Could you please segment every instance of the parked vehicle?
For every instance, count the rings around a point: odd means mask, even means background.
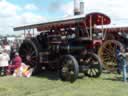
[[[58,70],[60,74],[60,76],[62,80],[74,81],[78,78],[78,73],[81,72],[90,77],[95,77],[95,78],[100,76],[102,72],[102,66],[100,58],[97,55],[95,51],[96,47],[94,43],[94,42],[97,43],[97,38],[94,38],[94,34],[98,34],[95,32],[94,27],[96,25],[100,25],[104,24],[105,25],[110,23],[110,21],[109,17],[101,13],[91,13],[85,16],[78,16],[71,18],[67,18],[63,20],[61,20],[49,22],[39,24],[24,26],[14,28],[15,31],[22,30],[27,30],[32,28],[36,28],[40,33],[41,31],[40,35],[24,40],[20,47],[19,52],[24,62],[34,68],[34,73],[37,73],[41,71],[42,67],[44,67],[47,69]],[[102,22],[102,18],[104,18],[104,23]]]

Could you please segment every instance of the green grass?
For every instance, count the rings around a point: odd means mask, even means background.
[[[118,75],[106,74],[102,74],[102,76],[100,78],[94,79],[86,77],[79,79],[75,82],[74,83],[66,82],[61,81],[56,74],[51,72],[50,74],[43,74],[42,76],[26,78],[18,78],[10,76],[4,77],[0,77],[0,96],[128,96],[128,83],[125,83],[117,79],[113,81],[112,79],[116,77]],[[118,77],[120,77],[119,75]]]

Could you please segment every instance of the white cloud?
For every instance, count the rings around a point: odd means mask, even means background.
[[[128,13],[127,9],[128,11],[128,7],[127,3],[128,5],[128,0],[83,0],[85,4],[85,13],[87,14],[91,12],[101,12],[107,15],[112,19],[112,23],[116,24],[123,23],[128,25]],[[73,15],[73,7],[74,9],[73,4],[73,0],[71,1],[67,4],[63,4],[61,7],[61,9],[64,13],[66,17],[67,16]]]
[[[24,13],[20,16],[17,16],[17,17],[20,21],[19,20],[20,24],[24,25],[25,24],[39,23],[43,22],[47,19],[41,16],[39,16],[29,12],[30,13],[26,12],[28,13]],[[18,20],[17,19],[17,21],[18,21]]]
[[[13,30],[14,26],[17,26],[26,24],[30,24],[35,23],[42,22],[46,20],[47,19],[42,16],[34,14],[35,13],[27,12],[23,11],[23,8],[15,5],[11,3],[7,2],[9,1],[4,0],[2,1],[0,1],[0,23],[1,21],[0,26],[0,34],[14,34]],[[19,32],[14,32],[17,33]],[[24,12],[21,12],[22,11]]]
[[[28,4],[24,6],[24,9],[29,11],[30,10],[38,10],[38,7],[36,5],[32,4]]]
[[[62,7],[60,6],[63,5],[63,1],[61,0],[51,0],[50,5],[48,7],[48,11],[51,12],[59,12],[55,10],[60,10],[58,8]]]
[[[63,13],[64,11],[65,16],[70,16],[74,14],[73,12],[74,10],[73,11],[74,7],[73,5],[74,3],[72,1],[70,2],[65,4],[60,7],[60,9]]]
[[[8,1],[0,1],[0,17],[6,17],[16,15],[16,11],[20,9],[20,7],[19,7],[7,2]]]

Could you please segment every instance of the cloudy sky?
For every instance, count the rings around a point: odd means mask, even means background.
[[[73,0],[0,0],[0,34],[18,34],[18,32],[13,32],[13,27],[22,25],[27,24],[31,24],[53,20],[57,18],[62,18],[68,16],[72,16],[73,14]],[[112,25],[128,25],[128,0],[80,0],[85,2],[85,13],[87,14],[91,12],[101,12],[107,15],[111,18],[112,22],[111,26]]]

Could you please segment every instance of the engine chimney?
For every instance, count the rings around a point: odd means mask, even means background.
[[[80,15],[80,1],[78,0],[74,0],[74,15]]]
[[[84,14],[84,2],[80,2],[80,14]]]

